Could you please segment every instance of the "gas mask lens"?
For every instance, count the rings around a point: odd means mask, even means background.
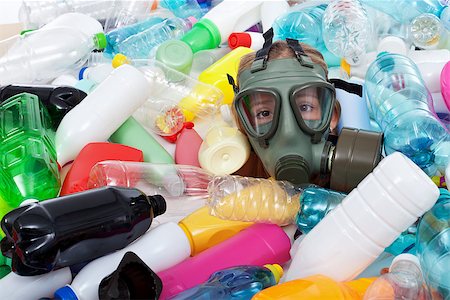
[[[309,87],[295,90],[291,97],[291,105],[295,115],[299,124],[303,122],[306,127],[314,131],[319,131],[329,124],[334,96],[330,89],[323,87],[317,87]]]
[[[266,135],[275,124],[277,110],[277,96],[273,93],[265,91],[254,91],[251,93],[240,97],[237,101],[237,108],[240,115],[247,128],[251,130],[251,134],[258,137]]]

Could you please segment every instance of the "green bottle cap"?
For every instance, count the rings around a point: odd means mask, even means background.
[[[211,20],[203,18],[193,26],[193,28],[184,35],[181,40],[188,44],[191,48],[194,54],[195,53],[201,50],[212,49],[216,48],[220,45],[221,41],[221,37],[219,29],[217,27]]]
[[[22,30],[20,33],[20,35],[23,35],[29,32],[35,31],[37,29],[29,29],[25,30]]]
[[[189,74],[192,64],[193,58],[193,54],[191,49],[186,43],[176,40],[169,40],[160,45],[157,50],[156,55],[156,59],[164,64],[169,67],[185,74]]]
[[[94,37],[94,42],[97,50],[101,50],[105,49],[107,45],[107,41],[106,37],[104,33],[96,33]]]

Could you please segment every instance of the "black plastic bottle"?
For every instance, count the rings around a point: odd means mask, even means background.
[[[166,209],[166,202],[161,195],[149,196],[134,188],[111,187],[104,187],[28,205],[16,209],[5,215],[1,222],[1,227],[6,235],[1,242],[1,250],[4,255],[12,259],[12,271],[23,276],[30,276],[46,273],[56,269],[95,259],[113,251],[123,248],[146,232],[149,228],[153,218],[164,213]]]
[[[63,86],[57,87],[58,86],[34,85],[27,86],[25,85],[8,85],[0,88],[0,104],[13,96],[24,92],[36,95],[49,112],[52,120],[52,127],[56,130],[62,119],[66,114],[84,99],[88,95],[84,92],[75,88],[67,86]]]

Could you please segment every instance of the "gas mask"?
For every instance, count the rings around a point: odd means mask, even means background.
[[[240,74],[239,81],[239,89],[235,86],[236,95],[233,104],[241,124],[246,133],[253,148],[261,160],[267,172],[277,180],[286,180],[297,185],[311,182],[312,177],[320,174],[325,175],[331,173],[331,188],[347,192],[354,188],[377,165],[381,158],[382,134],[354,129],[343,129],[336,145],[327,140],[330,129],[330,123],[336,99],[335,87],[327,81],[325,72],[320,65],[313,63],[296,40],[287,39],[288,46],[295,52],[295,58],[284,58],[267,61],[271,43],[266,37],[266,42],[263,49],[259,50],[251,67]],[[230,78],[230,83],[235,84]]]

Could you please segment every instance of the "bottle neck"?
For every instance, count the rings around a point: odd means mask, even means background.
[[[420,267],[416,264],[410,261],[406,260],[400,260],[396,262],[390,267],[390,273],[404,274],[404,275],[415,279],[420,282],[423,281],[422,273]]]

